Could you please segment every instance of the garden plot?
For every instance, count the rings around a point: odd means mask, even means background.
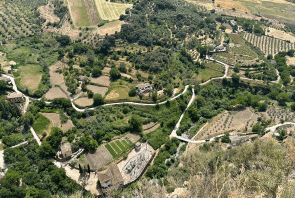
[[[108,100],[120,100],[129,98],[128,91],[129,93],[129,88],[127,87],[119,86],[121,87],[117,87],[111,90],[107,95],[105,99]]]
[[[86,97],[81,97],[83,98],[79,98],[73,102],[79,106],[84,107],[91,106],[93,103],[93,99],[90,99]]]
[[[110,77],[108,76],[101,76],[97,78],[91,78],[91,82],[93,82],[93,83],[105,86],[109,86],[111,82],[110,79]]]
[[[56,98],[67,98],[67,95],[58,87],[54,87],[52,88],[45,94],[45,98],[48,100],[52,100]]]
[[[93,85],[87,85],[87,89],[90,90],[95,94],[97,93],[102,95],[104,97],[108,90],[108,88],[106,87],[101,87]]]
[[[39,113],[41,114],[47,118],[51,121],[51,127],[56,127],[60,128],[63,132],[69,131],[68,130],[73,128],[74,126],[71,120],[67,120],[67,122],[63,124],[62,122],[61,124],[60,114],[54,113]]]
[[[143,130],[146,130],[153,127],[156,123],[152,122],[149,123],[142,126]]]
[[[161,123],[157,124],[151,128],[147,130],[144,130],[143,133],[146,134],[150,133],[154,131],[159,128],[161,124],[159,124]]]
[[[252,127],[257,121],[258,115],[250,110],[251,109],[247,108],[246,109],[239,111],[226,111],[219,115],[213,118],[205,128],[196,136],[195,140],[201,139],[205,139],[210,138],[228,131],[243,132],[248,130],[252,128]]]
[[[125,10],[132,7],[132,4],[115,3],[109,2],[111,1],[99,0],[95,0],[96,6],[100,16],[102,19],[111,21],[116,20],[120,19],[120,15],[125,14]]]
[[[50,83],[53,85],[51,86],[60,85],[63,83],[64,83],[64,78],[63,74],[61,74],[57,71],[60,69],[62,69],[66,67],[66,65],[62,63],[59,60],[56,64],[49,67],[50,81]]]
[[[109,152],[105,147],[103,144],[102,146],[100,146],[96,149],[95,153],[91,153],[85,154],[85,157],[88,162],[91,169],[91,170],[95,170],[99,169],[103,167],[107,164],[111,162],[113,159],[112,155]]]

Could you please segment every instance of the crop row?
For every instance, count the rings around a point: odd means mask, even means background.
[[[295,47],[293,43],[279,39],[266,36],[258,36],[254,34],[249,33],[245,33],[244,36],[245,39],[249,42],[256,47],[258,47],[266,56],[270,54],[272,54],[274,55],[281,51],[287,51],[291,49],[295,49]]]

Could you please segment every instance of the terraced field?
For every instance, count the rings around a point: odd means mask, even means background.
[[[254,34],[249,33],[245,33],[244,35],[244,39],[245,39],[256,47],[258,47],[266,56],[270,54],[274,55],[281,51],[287,51],[291,49],[295,49],[295,47],[294,43],[290,43],[289,41],[285,41],[277,38],[274,38],[266,36],[258,36]]]

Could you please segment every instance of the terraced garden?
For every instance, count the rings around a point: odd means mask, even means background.
[[[127,136],[126,138],[122,140],[118,140],[116,141],[105,145],[106,149],[107,149],[114,159],[120,156],[123,152],[132,147],[132,143],[133,144]]]
[[[281,51],[287,51],[291,49],[295,49],[295,47],[294,43],[290,43],[289,41],[282,40],[277,38],[273,38],[268,36],[258,36],[254,34],[246,32],[244,35],[244,39],[246,40],[256,47],[258,47],[266,56],[270,54],[274,55]]]

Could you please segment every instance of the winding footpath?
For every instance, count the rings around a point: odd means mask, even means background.
[[[195,93],[193,88],[192,91],[193,95],[186,108],[181,115],[175,127],[171,133],[170,137],[175,137],[183,141],[193,143],[202,143],[206,141],[207,140],[200,140],[196,141],[182,137],[178,136],[176,132],[179,128],[182,120],[186,112],[189,107],[193,102],[195,98]],[[214,80],[224,79],[225,78],[230,79],[232,78],[228,76],[229,65],[225,63],[218,60],[216,60],[206,55],[206,59],[210,61],[214,61],[224,66],[225,67],[225,71],[223,76],[222,77],[218,77],[212,78],[203,83],[199,84],[202,86],[207,84]],[[123,105],[125,104],[143,106],[154,106],[158,105],[154,103],[147,104],[149,103],[124,102],[119,102],[121,103],[115,103],[105,104],[90,108],[87,109],[90,110],[94,110],[99,108],[102,107],[118,105]],[[164,104],[168,102],[176,99],[187,92],[189,85],[186,85],[182,93],[168,99],[168,100],[158,103],[160,105]],[[70,98],[72,106],[76,111],[81,112],[85,112],[86,108],[82,109],[77,107],[74,103],[73,101],[79,97],[82,93],[78,94],[72,98]],[[30,99],[35,100],[41,100],[41,98],[38,99],[30,97],[24,94],[24,96],[26,100],[23,109],[23,113],[26,113],[29,105]],[[4,74],[1,75],[3,76],[10,79],[12,83],[13,87],[13,90],[17,93],[21,93],[18,89],[16,85],[14,77],[9,76]],[[32,126],[28,123],[27,124],[31,131],[39,146],[41,145],[41,142],[38,136]],[[262,80],[258,80],[241,77],[240,79],[247,80],[255,81],[259,81],[263,82]],[[278,72],[276,69],[276,71],[278,75],[278,79],[275,81],[270,81],[273,83],[279,83],[280,77]],[[46,101],[45,102],[46,104],[50,104],[52,102]],[[208,141],[214,141],[215,138],[212,138]],[[205,126],[198,131],[198,133],[205,127]],[[216,137],[220,137],[224,135],[218,135],[220,136],[216,136]]]

